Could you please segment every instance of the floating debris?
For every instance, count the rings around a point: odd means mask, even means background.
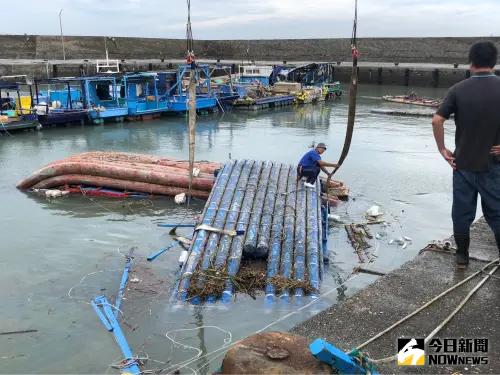
[[[373,236],[367,226],[363,224],[350,224],[344,226],[352,246],[357,254],[359,259],[360,263],[364,263],[370,259],[369,254],[365,251],[371,247],[367,240],[369,239],[373,239]]]
[[[375,220],[381,216],[383,215],[379,206],[375,205],[373,206],[372,206],[366,211],[366,215],[367,219],[372,220],[372,219]]]

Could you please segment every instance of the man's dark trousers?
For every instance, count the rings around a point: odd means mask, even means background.
[[[481,172],[473,172],[461,170],[455,170],[453,173],[453,202],[452,215],[455,237],[462,235],[468,237],[471,224],[474,220],[476,213],[477,201],[478,193],[481,197],[482,210],[485,218],[495,235],[497,242],[500,240],[500,163],[495,163],[487,171]]]
[[[318,176],[320,172],[320,168],[318,166],[314,167],[307,167],[299,166],[298,171],[299,178],[300,177],[306,177],[307,181],[306,182],[311,184],[315,184]]]

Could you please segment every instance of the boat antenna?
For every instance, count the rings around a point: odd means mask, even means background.
[[[186,37],[187,49],[186,61],[190,66],[190,76],[188,94],[188,122],[189,144],[189,184],[187,200],[187,205],[189,206],[192,194],[193,172],[194,168],[195,148],[196,113],[196,79],[197,73],[194,50],[194,44],[191,23],[191,1],[187,0],[187,8],[188,12],[187,19]]]
[[[355,8],[353,26],[351,40],[352,67],[351,80],[349,91],[349,102],[347,126],[343,149],[337,165],[329,176],[328,176],[326,188],[328,192],[329,183],[332,177],[342,165],[348,154],[351,144],[354,127],[356,111],[357,88],[358,74],[358,62],[359,52],[357,46],[357,15],[358,1],[355,0]]]

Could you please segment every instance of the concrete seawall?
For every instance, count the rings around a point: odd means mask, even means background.
[[[326,39],[287,39],[265,40],[195,40],[195,49],[199,58],[206,59],[282,61],[347,61],[350,57],[350,39],[346,38]],[[467,62],[467,53],[471,44],[480,39],[491,40],[500,47],[500,37],[491,37],[487,38],[360,38],[358,43],[362,61],[377,62],[424,63],[450,64]],[[175,39],[113,37],[65,36],[66,59],[88,59],[103,58],[106,44],[111,58],[128,59],[176,59],[183,58],[185,54],[185,39]],[[61,40],[59,36],[27,35],[0,35],[0,59],[62,59]]]
[[[142,71],[171,69],[181,62],[185,53],[185,41],[180,39],[66,36],[65,41],[66,61],[62,61],[62,50],[60,36],[14,35],[0,35],[0,75],[26,74],[31,77],[38,78],[87,75],[96,73],[94,59],[105,57],[105,44],[108,49],[110,58],[122,60],[121,67],[123,71]],[[401,85],[412,87],[424,86],[433,87],[448,87],[469,76],[466,64],[468,49],[476,40],[485,39],[493,41],[500,47],[500,37],[488,38],[361,38],[358,43],[361,54],[359,72],[360,83]],[[345,82],[349,81],[351,71],[350,64],[350,39],[295,39],[291,40],[202,40],[194,42],[199,61],[214,62],[218,61],[234,65],[251,60],[261,63],[268,64],[319,62],[333,62],[335,66],[335,79]]]

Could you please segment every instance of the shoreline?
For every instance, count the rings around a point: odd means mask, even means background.
[[[399,268],[378,279],[374,283],[338,304],[323,311],[292,329],[292,333],[303,335],[310,339],[324,338],[347,352],[377,334],[442,292],[486,265],[490,261],[498,258],[498,251],[492,233],[482,217],[471,228],[471,245],[470,254],[472,258],[466,271],[455,271],[454,253],[438,251],[426,251],[404,264]],[[494,359],[500,357],[500,336],[497,331],[500,326],[500,286],[500,272],[496,272],[477,292],[463,308],[435,337],[440,338],[489,338],[488,365],[443,365],[439,366],[401,367],[393,363],[379,366],[380,373],[452,373],[458,370],[476,373],[500,373],[500,363]],[[397,354],[397,338],[402,337],[424,338],[449,315],[472,288],[481,280],[482,276],[477,276],[418,314],[362,349],[373,358],[381,358]]]

